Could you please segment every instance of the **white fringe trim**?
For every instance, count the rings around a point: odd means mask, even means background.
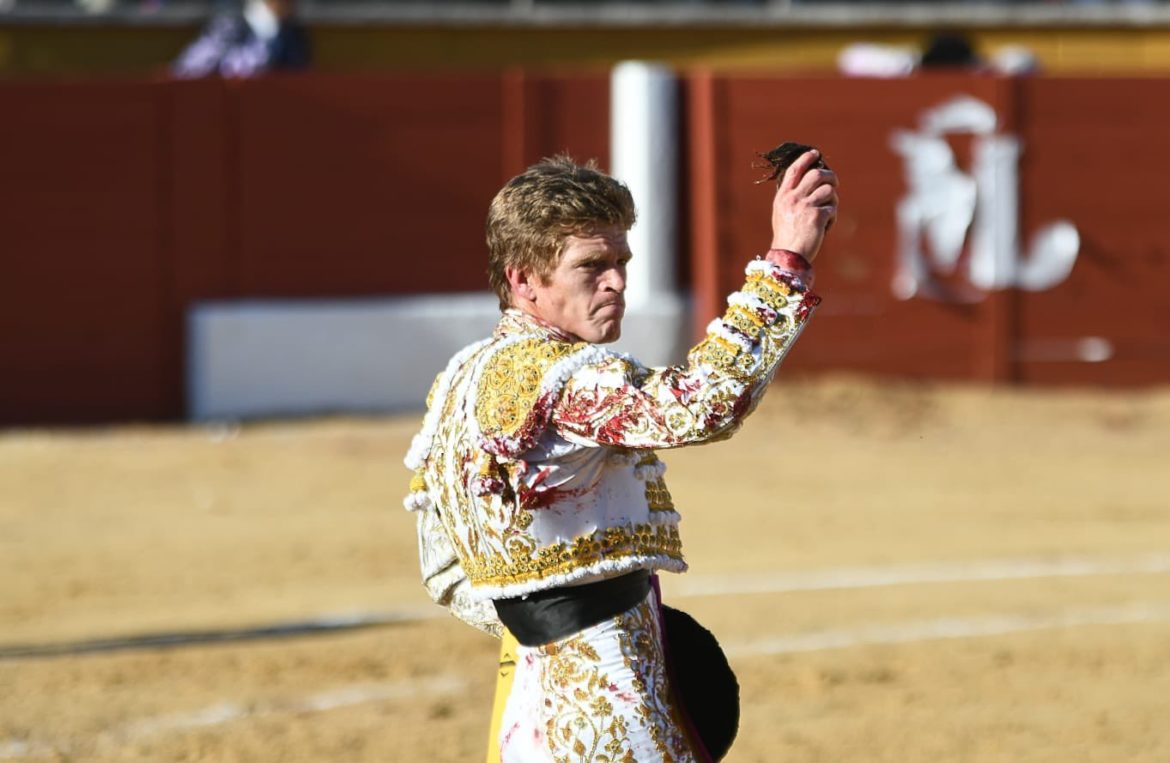
[[[739,346],[743,352],[751,352],[755,344],[751,339],[747,337],[740,331],[730,326],[720,319],[716,318],[710,323],[707,328],[708,333],[716,335]]]
[[[747,265],[745,269],[745,274],[750,275],[758,273],[764,273],[771,275],[777,271],[788,272],[783,269],[763,259],[752,259]]]
[[[403,502],[405,508],[409,511],[413,512],[427,510],[433,505],[431,498],[425,491],[416,491],[407,495]]]
[[[735,292],[729,296],[727,301],[730,306],[739,306],[753,313],[769,324],[774,323],[778,317],[779,313],[755,295],[743,292]]]
[[[780,267],[764,260],[752,260],[748,265],[745,271],[748,275],[755,273],[762,273],[779,282],[785,283],[802,292],[806,291],[807,287],[801,273]]]
[[[609,463],[619,467],[626,466],[633,466],[641,459],[643,454],[637,450],[628,450],[614,449],[606,456]]]
[[[648,522],[652,525],[676,525],[682,520],[681,515],[671,508],[664,510],[650,510]]]
[[[740,306],[748,309],[754,312],[763,309],[770,309],[760,298],[753,294],[741,291],[736,291],[727,297],[727,303],[732,306]]]
[[[634,472],[635,477],[644,482],[654,481],[662,478],[666,471],[666,464],[661,461],[656,461],[651,463],[639,465],[635,467]]]
[[[566,573],[554,573],[538,579],[511,584],[492,586],[472,585],[470,596],[475,600],[480,601],[502,598],[513,598],[543,590],[573,584],[581,584],[594,582],[639,569],[656,570],[679,573],[685,572],[689,567],[683,559],[664,555],[641,557],[628,557],[620,559],[604,559]]]
[[[412,439],[411,445],[404,460],[405,465],[414,472],[421,468],[430,450],[438,423],[439,417],[450,389],[451,381],[455,371],[461,366],[477,351],[492,341],[490,337],[469,345],[454,355],[449,362],[438,384],[430,407],[425,415],[422,428]]]

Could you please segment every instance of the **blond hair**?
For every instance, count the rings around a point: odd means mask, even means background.
[[[578,166],[570,156],[562,154],[542,160],[507,182],[490,204],[486,227],[489,284],[499,299],[501,310],[511,306],[511,291],[505,272],[506,267],[513,267],[545,280],[558,263],[567,236],[586,232],[597,225],[620,225],[627,231],[634,223],[636,217],[632,196],[624,184],[600,171],[594,159]]]

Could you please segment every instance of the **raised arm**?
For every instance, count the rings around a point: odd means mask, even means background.
[[[651,370],[624,356],[611,355],[577,370],[567,381],[552,413],[552,423],[565,438],[581,443],[636,448],[666,448],[710,441],[729,436],[755,407],[778,366],[800,334],[819,298],[810,291],[812,277],[811,263],[820,251],[826,227],[835,219],[837,207],[837,177],[830,169],[811,169],[819,154],[809,151],[794,162],[779,184],[772,205],[772,249],[747,267],[745,285],[729,297],[727,311],[709,324],[706,337],[690,351],[686,365]]]

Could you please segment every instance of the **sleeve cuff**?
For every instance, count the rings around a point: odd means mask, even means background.
[[[784,249],[770,249],[766,254],[763,259],[789,273],[798,277],[801,282],[808,287],[812,287],[815,276],[812,265],[806,258],[795,252]]]

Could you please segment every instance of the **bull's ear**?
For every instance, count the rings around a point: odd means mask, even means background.
[[[778,185],[782,180],[786,171],[796,159],[806,152],[816,147],[813,146],[789,141],[781,144],[767,153],[759,154],[764,163],[753,165],[760,169],[771,170],[757,182],[775,181]],[[828,168],[821,157],[812,167],[816,168]]]

